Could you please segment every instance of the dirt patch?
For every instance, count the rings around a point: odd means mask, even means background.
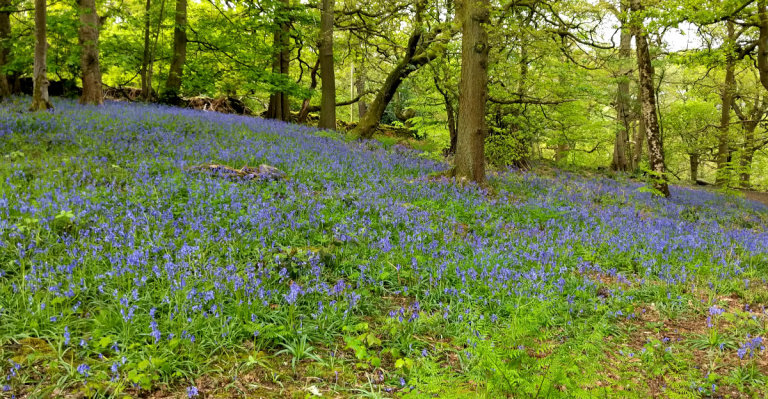
[[[768,206],[768,192],[751,191],[747,190],[742,191],[746,198],[753,201],[759,202],[767,206]]]

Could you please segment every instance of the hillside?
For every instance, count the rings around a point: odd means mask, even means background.
[[[1,397],[90,396],[193,397],[393,397],[766,397],[768,369],[764,340],[767,336],[768,205],[702,190],[673,186],[668,199],[655,196],[637,182],[559,172],[540,174],[511,170],[490,175],[487,189],[435,176],[449,166],[401,146],[369,141],[347,141],[336,133],[262,119],[157,106],[109,102],[98,109],[55,98],[55,113],[27,113],[28,98],[18,98],[0,108],[0,355],[4,363]],[[234,167],[270,165],[282,172],[262,179],[256,171],[245,178],[210,172],[210,164]]]

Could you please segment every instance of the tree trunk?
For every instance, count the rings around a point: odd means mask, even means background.
[[[759,124],[759,122],[762,118],[764,113],[764,108],[759,108],[757,100],[751,119],[742,121],[742,127],[744,131],[744,140],[742,152],[740,159],[740,172],[739,179],[741,188],[751,188],[751,171],[754,155],[757,149],[758,149],[755,142],[755,131]]]
[[[630,69],[625,67],[631,53],[631,43],[632,33],[624,26],[622,26],[620,37],[619,60],[622,65],[617,90],[616,104],[617,120],[617,127],[613,157],[611,168],[617,171],[628,171],[631,167],[631,152],[629,146],[630,114],[630,86],[629,79]],[[627,5],[626,1],[621,1],[621,12],[627,12]]]
[[[371,138],[386,108],[393,97],[402,81],[412,73],[438,56],[437,50],[433,49],[422,48],[419,52],[419,48],[422,41],[423,32],[420,20],[423,10],[423,2],[417,3],[416,21],[416,25],[414,30],[409,37],[405,55],[395,67],[388,75],[384,83],[377,93],[373,102],[369,105],[368,110],[358,124],[350,133],[355,136],[363,138]]]
[[[11,0],[0,0],[0,69],[5,68],[6,65],[10,63],[10,46],[11,28],[10,17],[12,6]],[[10,76],[8,76],[7,72],[0,72],[0,98],[8,98],[11,94]]]
[[[757,0],[758,9],[759,31],[757,54],[758,67],[760,80],[764,88],[768,89],[768,11],[765,0]]]
[[[310,106],[311,96],[303,99],[302,105],[297,118],[297,123],[304,123],[307,121],[310,110]],[[320,59],[318,58],[315,64],[310,71],[310,78],[311,82],[309,88],[311,92],[316,88],[317,84],[317,80],[318,70],[320,66]]]
[[[645,140],[646,134],[645,123],[642,117],[639,112],[638,122],[634,137],[633,158],[633,169],[638,170],[642,161],[643,155],[643,147]],[[638,99],[640,97],[639,88],[638,89]]]
[[[358,72],[355,83],[356,89],[356,95],[359,96],[365,94],[366,79],[364,58],[360,63]],[[361,99],[358,103],[358,119],[362,119],[366,113],[368,107],[366,102]]]
[[[286,22],[280,22],[274,31],[273,46],[274,56],[272,68],[273,74],[281,74],[288,80],[290,63],[289,34],[289,24]],[[266,116],[266,118],[286,121],[290,120],[290,113],[288,93],[282,91],[271,94]],[[284,14],[290,5],[290,0],[282,0],[277,9],[275,19],[280,20],[285,18]]]
[[[443,98],[447,116],[447,120],[450,142],[449,147],[445,152],[448,154],[455,154],[457,142],[457,121],[454,103],[455,95],[447,88],[441,87],[440,79],[437,75],[433,77],[436,88]]]
[[[173,52],[168,77],[163,95],[164,101],[171,103],[178,103],[180,98],[184,65],[186,61],[186,57],[187,37],[186,33],[187,25],[187,0],[176,0],[176,4],[174,28],[174,39]]]
[[[151,84],[151,75],[149,72],[149,67],[151,55],[150,46],[151,7],[151,0],[146,0],[144,20],[144,44],[142,62],[140,71],[141,85],[141,96],[144,101],[149,101],[152,97],[151,93],[152,89]]]
[[[457,122],[454,107],[450,101],[446,101],[447,122],[449,131],[450,143],[448,151],[449,154],[455,154],[457,145]]]
[[[569,148],[568,144],[564,142],[561,142],[557,144],[555,151],[555,162],[559,164],[562,161],[568,157],[569,153]]]
[[[751,188],[751,169],[755,151],[754,147],[745,147],[740,160],[740,186],[746,189]]]
[[[731,110],[733,99],[733,95],[735,84],[735,60],[732,52],[734,43],[735,35],[734,23],[728,20],[727,25],[728,36],[726,41],[723,46],[726,50],[726,73],[724,82],[721,91],[722,104],[721,109],[720,132],[718,139],[718,149],[716,159],[717,163],[716,184],[721,185],[728,184],[730,180],[730,176],[728,160],[730,151],[729,135],[731,119]]]
[[[148,100],[153,98],[156,92],[153,88],[154,72],[154,64],[160,35],[162,28],[162,22],[165,18],[165,8],[166,0],[161,0],[160,5],[159,16],[157,20],[157,27],[155,31],[152,47],[150,48],[147,76],[147,85],[148,89],[147,98]],[[160,89],[158,84],[158,91]]]
[[[654,188],[666,197],[670,196],[665,167],[663,146],[656,111],[656,103],[654,87],[654,74],[647,37],[641,25],[642,17],[638,17],[632,25],[633,35],[636,40],[636,48],[642,109],[642,117],[645,123],[649,154],[649,158]],[[640,14],[642,7],[639,0],[631,0],[632,14]]]
[[[82,81],[83,90],[80,100],[80,104],[88,104],[99,105],[103,104],[102,82],[99,61],[99,18],[96,9],[95,0],[80,0],[80,14],[79,43],[81,47],[81,59]]]
[[[318,127],[326,129],[336,129],[336,109],[335,104],[336,90],[334,65],[333,42],[334,20],[334,0],[322,0],[320,43],[319,49],[320,65],[320,72],[322,83],[322,92],[320,116]]]
[[[690,168],[691,181],[695,184],[697,182],[698,178],[698,170],[700,161],[700,157],[699,154],[694,153],[690,153],[692,154],[689,154]]]
[[[462,61],[459,90],[459,116],[457,138],[457,143],[454,172],[456,177],[467,178],[481,184],[485,181],[485,165],[484,144],[487,133],[487,127],[485,117],[485,106],[488,95],[487,85],[488,75],[488,56],[489,52],[488,37],[485,26],[489,21],[489,12],[490,4],[489,0],[462,0],[457,4],[462,23]]]
[[[46,55],[48,45],[46,35],[46,0],[35,0],[34,21],[35,19],[35,40],[33,82],[33,98],[30,110],[35,111],[45,110],[53,108],[49,98],[48,89],[49,82],[47,78],[47,64]]]

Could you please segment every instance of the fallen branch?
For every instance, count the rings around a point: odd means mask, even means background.
[[[233,179],[252,180],[258,180],[275,181],[283,179],[286,177],[285,173],[274,167],[264,164],[262,164],[255,168],[247,166],[237,169],[225,165],[213,164],[202,164],[188,168],[189,171],[195,171],[205,173],[211,175]]]

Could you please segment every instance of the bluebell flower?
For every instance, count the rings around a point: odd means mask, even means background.
[[[77,368],[77,372],[84,377],[89,377],[89,375],[90,367],[86,364],[79,364]]]

